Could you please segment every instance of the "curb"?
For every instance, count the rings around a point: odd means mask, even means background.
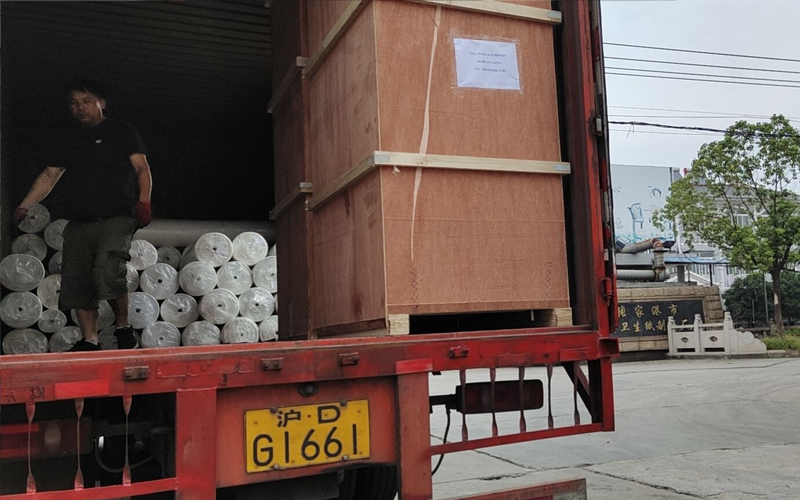
[[[712,359],[756,359],[779,358],[800,358],[800,350],[771,350],[761,353],[733,354],[716,354],[710,353],[688,354],[666,354],[667,359],[679,359],[683,360],[696,359],[701,359],[705,360]]]

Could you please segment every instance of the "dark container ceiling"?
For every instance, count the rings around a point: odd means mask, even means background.
[[[3,2],[0,8],[2,123],[2,213],[9,214],[42,167],[43,153],[51,137],[70,121],[62,88],[71,78],[86,77],[102,83],[110,96],[109,115],[135,124],[146,141],[154,178],[154,203],[157,215],[164,218],[238,220],[266,219],[273,202],[271,131],[266,106],[270,96],[270,14],[262,1],[194,1],[186,2],[121,1],[113,2]],[[68,202],[69,194],[57,188],[48,202],[56,217],[59,204]],[[2,220],[6,236],[8,220]]]

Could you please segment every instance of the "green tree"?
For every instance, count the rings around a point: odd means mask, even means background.
[[[769,326],[769,321],[773,316],[773,309],[768,307],[767,297],[773,294],[772,282],[765,282],[764,275],[755,273],[744,277],[736,279],[733,284],[723,295],[726,309],[730,312],[734,322],[751,326]]]
[[[662,227],[675,220],[690,246],[696,236],[721,248],[732,265],[751,272],[769,273],[772,277],[774,318],[779,334],[783,334],[782,311],[782,278],[785,270],[795,268],[800,262],[800,199],[796,191],[800,174],[800,134],[782,115],[776,115],[768,122],[753,124],[741,121],[728,128],[723,139],[702,146],[687,175],[673,184],[665,208],[656,215],[655,220]]]

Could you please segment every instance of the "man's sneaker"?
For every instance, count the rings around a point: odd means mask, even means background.
[[[72,348],[71,348],[66,352],[79,352],[94,351],[98,351],[102,350],[100,346],[96,344],[89,342],[83,339],[81,339],[74,344]]]
[[[117,339],[118,349],[133,349],[138,348],[139,344],[135,335],[132,326],[117,328],[115,332],[115,335]]]

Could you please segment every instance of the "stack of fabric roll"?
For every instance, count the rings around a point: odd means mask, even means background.
[[[278,339],[276,246],[271,247],[260,233],[242,232],[232,240],[221,233],[212,232],[202,235],[194,245],[181,249],[169,246],[156,247],[146,240],[132,240],[127,271],[130,322],[139,335],[141,348],[148,348],[266,342]],[[19,227],[24,233],[12,242],[12,253],[0,261],[0,281],[5,289],[0,305],[3,327],[2,348],[4,354],[19,354],[67,351],[81,336],[75,311],[60,311],[58,307],[61,279],[61,250],[65,220],[50,221],[50,215],[44,207],[36,205]],[[114,315],[110,305],[103,300],[100,304],[98,324],[100,343],[103,349],[116,349]]]

